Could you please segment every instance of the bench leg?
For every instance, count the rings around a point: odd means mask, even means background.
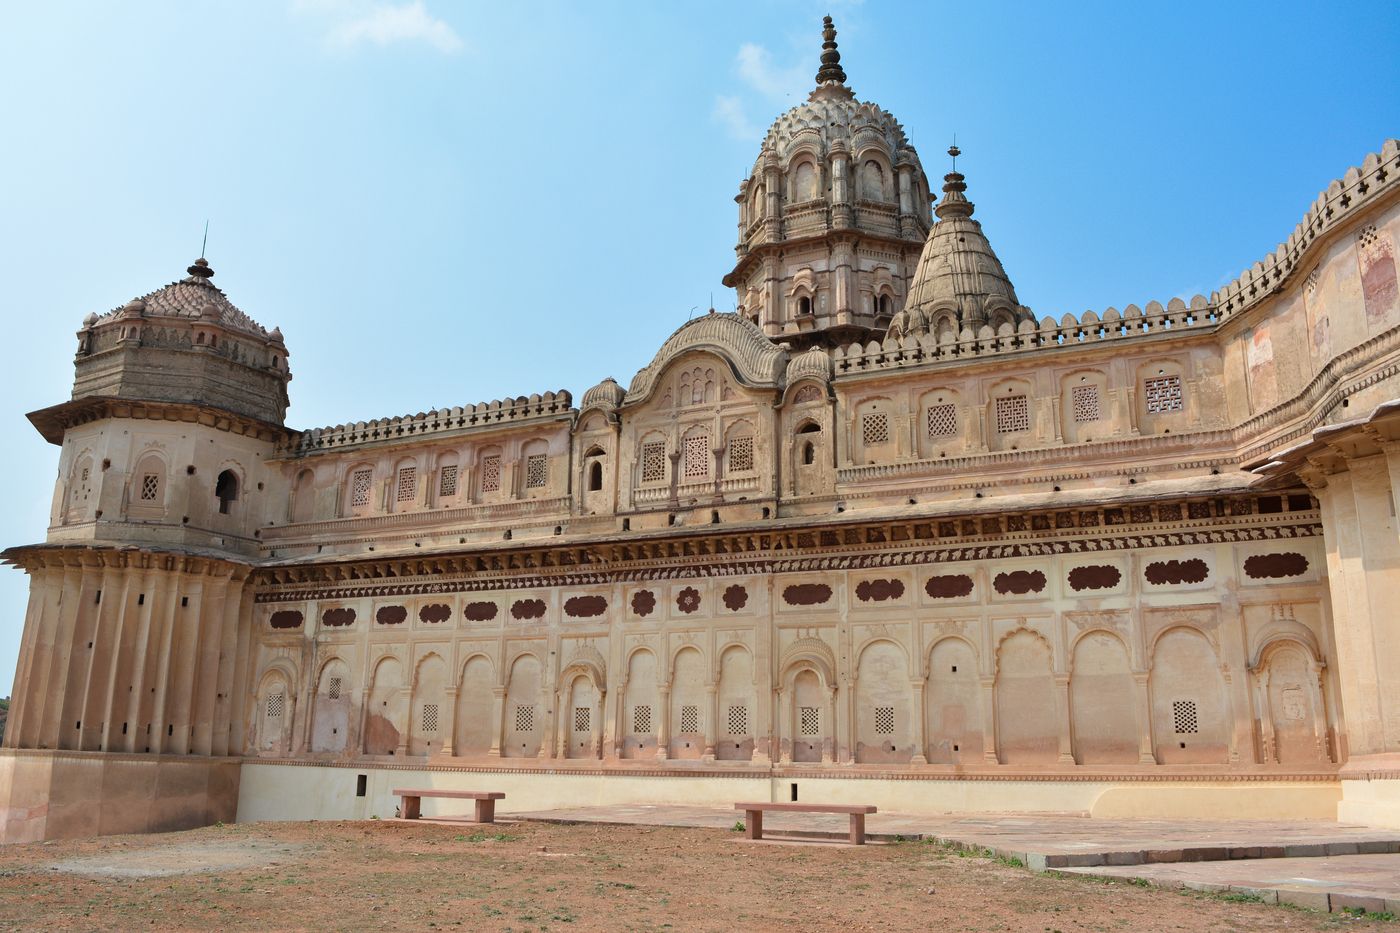
[[[865,844],[865,814],[857,813],[850,814],[850,843],[854,845],[861,845]]]
[[[758,840],[762,839],[762,829],[763,811],[746,811],[745,833],[747,838],[751,840]]]
[[[494,811],[495,801],[492,799],[480,799],[475,801],[475,821],[478,823],[494,823]]]
[[[421,798],[417,796],[403,796],[402,810],[401,817],[404,819],[419,819],[421,812]]]

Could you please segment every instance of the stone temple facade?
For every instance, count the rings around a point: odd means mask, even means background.
[[[82,323],[72,399],[28,416],[60,453],[48,537],[3,553],[32,580],[11,715],[0,760],[0,837],[10,840],[181,827],[228,819],[391,816],[394,785],[507,791],[506,807],[769,798],[868,802],[903,811],[1073,811],[1105,816],[1333,816],[1400,828],[1400,545],[1395,506],[1400,479],[1400,145],[1391,139],[1323,191],[1280,245],[1212,296],[1042,319],[1020,303],[956,170],[935,190],[896,119],[848,88],[829,22],[816,89],[774,123],[738,196],[737,313],[709,313],[679,327],[625,386],[608,378],[576,398],[564,391],[306,430],[287,426],[288,346],[232,304],[201,259],[180,280]]]

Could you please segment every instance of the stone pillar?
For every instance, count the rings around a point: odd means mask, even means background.
[[[1153,765],[1157,764],[1153,731],[1149,684],[1149,673],[1145,671],[1133,673],[1135,685],[1135,703],[1140,736],[1139,763]]]
[[[779,710],[779,722],[773,732],[773,738],[777,741],[779,748],[779,766],[791,766],[793,759],[793,744],[796,735],[794,701],[794,691],[780,686],[777,691]]]
[[[1269,691],[1269,672],[1267,668],[1252,670],[1258,693],[1258,719],[1261,750],[1261,764],[1273,764],[1278,762],[1278,753],[1275,740],[1274,724]]]
[[[1058,763],[1062,765],[1075,765],[1076,761],[1073,753],[1069,690],[1069,675],[1055,675],[1057,702],[1060,726],[1059,731],[1059,744]]]
[[[622,757],[624,738],[626,734],[625,707],[624,708],[628,679],[624,676],[614,693],[615,701],[613,709],[612,725],[613,731],[611,738],[611,757],[614,761]]]
[[[399,741],[394,755],[401,758],[407,755],[409,739],[413,726],[413,698],[414,688],[413,684],[417,678],[416,671],[409,685],[399,687],[391,701],[394,710],[406,709],[406,715],[399,733]]]
[[[853,226],[849,172],[849,156],[844,150],[833,147],[832,158],[832,226],[836,229],[844,229]]]
[[[828,688],[826,696],[826,710],[824,711],[829,728],[829,734],[823,738],[822,765],[829,765],[838,760],[847,761],[853,749],[848,752],[847,756],[840,756],[838,750],[839,746],[840,726],[837,713],[840,708],[839,699],[840,690],[837,685],[833,685]],[[851,691],[847,683],[847,696]]]

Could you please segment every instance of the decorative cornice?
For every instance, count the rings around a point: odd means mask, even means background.
[[[275,443],[284,443],[296,433],[278,424],[228,412],[222,409],[197,404],[98,397],[86,397],[32,412],[26,416],[44,438],[51,444],[60,445],[65,431],[85,424],[110,418],[194,423],[235,434]]]

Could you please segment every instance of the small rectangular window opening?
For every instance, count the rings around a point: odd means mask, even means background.
[[[367,793],[367,774],[357,774],[356,789],[356,797],[365,797]]]
[[[798,802],[798,786],[795,782],[790,784],[790,798],[791,802]]]

